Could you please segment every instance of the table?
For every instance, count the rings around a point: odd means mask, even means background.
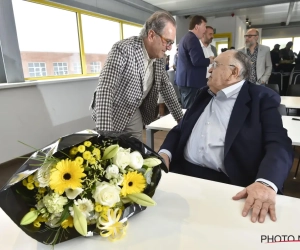
[[[285,105],[287,109],[288,108],[300,109],[300,97],[290,96],[281,96],[281,104]]]
[[[153,149],[154,147],[154,133],[157,131],[170,131],[177,123],[174,119],[171,114],[169,114],[157,120],[146,126],[146,144]],[[300,146],[300,121],[291,120],[293,119],[291,118],[296,118],[300,119],[300,117],[288,116],[282,116],[283,126],[287,129],[288,133],[288,135],[291,139],[292,140],[292,144],[296,146]],[[185,110],[182,111],[185,112]]]
[[[264,223],[251,223],[249,214],[247,218],[241,216],[244,200],[233,201],[232,196],[241,191],[241,187],[170,173],[164,174],[153,198],[157,203],[156,207],[151,207],[129,219],[129,223],[126,237],[119,241],[112,242],[97,236],[85,238],[81,237],[56,245],[54,250],[80,250],[84,249],[93,250],[105,249],[116,250],[163,250],[167,249],[178,250],[203,249],[208,250],[293,250],[299,250],[300,242],[293,242],[269,244],[261,243],[261,235],[293,235],[297,240],[300,233],[300,199],[277,195],[276,207],[277,215],[277,222],[272,222],[268,216]],[[0,217],[1,221],[0,232],[1,250],[49,250],[52,248],[37,242],[20,230],[0,208]]]

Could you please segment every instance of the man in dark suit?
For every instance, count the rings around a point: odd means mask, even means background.
[[[181,97],[181,103],[183,108],[190,108],[194,100],[196,91],[207,84],[206,78],[207,68],[209,64],[213,62],[213,57],[205,58],[199,39],[201,39],[203,35],[206,30],[206,26],[207,20],[202,16],[195,16],[191,19],[189,27],[189,31],[180,41],[179,45],[177,66],[176,79],[176,83],[178,86]]]
[[[292,166],[293,158],[293,153],[291,141],[283,127],[282,121],[278,109],[280,102],[280,97],[275,91],[251,83],[245,80],[249,75],[251,68],[250,58],[241,51],[229,50],[217,56],[214,62],[208,82],[208,86],[200,90],[192,107],[187,110],[181,122],[169,132],[159,152],[172,172],[245,187],[245,189],[232,198],[236,200],[247,197],[243,212],[244,217],[252,207],[252,221],[264,222],[265,216],[269,212],[272,220],[276,221],[275,208],[276,192],[282,193],[283,185]]]

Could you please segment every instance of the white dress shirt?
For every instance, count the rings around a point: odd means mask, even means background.
[[[214,54],[212,50],[211,51],[211,47],[210,43],[207,47],[201,42],[203,41],[199,40],[204,53],[205,58],[208,58],[212,56],[214,57]],[[211,64],[207,67],[207,71],[206,78],[209,78],[210,74],[209,72],[208,72],[212,65]]]
[[[142,42],[142,45],[144,57],[144,69],[145,73],[143,85],[143,95],[142,99],[144,99],[146,97],[150,90],[153,84],[154,78],[154,74],[153,63],[154,63],[156,59],[150,59],[144,44],[144,42]]]
[[[188,161],[200,167],[206,167],[216,171],[225,173],[227,175],[224,165],[224,152],[225,138],[228,125],[234,105],[240,90],[246,80],[243,80],[235,84],[221,90],[215,95],[209,90],[213,97],[200,116],[194,127],[190,136],[184,149],[184,158]],[[277,192],[277,188],[275,184],[265,179],[258,179],[255,181],[263,181],[269,185]],[[169,156],[170,160],[172,156],[170,152],[163,149],[159,152],[165,153]]]

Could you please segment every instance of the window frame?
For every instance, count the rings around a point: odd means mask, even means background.
[[[84,43],[82,25],[82,20],[81,15],[88,15],[93,17],[100,18],[106,20],[117,22],[119,23],[120,31],[120,40],[123,40],[124,35],[123,34],[123,24],[125,24],[140,27],[144,27],[140,24],[139,24],[112,17],[107,16],[93,12],[88,11],[73,7],[63,5],[58,3],[50,2],[46,0],[26,0],[29,2],[39,4],[46,6],[60,9],[76,13],[78,35],[79,47],[80,59],[81,69],[81,73],[77,74],[59,75],[55,76],[33,77],[23,78],[26,80],[47,80],[51,79],[72,78],[76,78],[85,76],[98,76],[100,73],[87,73],[87,66],[84,48]],[[70,69],[67,71],[70,72]]]

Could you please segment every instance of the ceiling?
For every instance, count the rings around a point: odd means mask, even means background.
[[[300,22],[300,1],[282,0],[243,0],[245,1],[237,0],[146,0],[142,1],[165,10],[166,10],[177,16],[185,16],[198,14],[207,17],[220,17],[229,16],[233,13],[237,16],[241,17],[242,19],[248,17],[253,25],[258,26],[258,25],[279,24],[282,22],[287,22],[288,24],[292,22]],[[125,0],[128,1],[133,1],[138,2],[138,0]]]

